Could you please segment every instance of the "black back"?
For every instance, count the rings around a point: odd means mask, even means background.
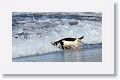
[[[61,39],[61,41],[65,40],[66,41],[75,41],[77,39],[75,38],[63,38],[65,39]]]

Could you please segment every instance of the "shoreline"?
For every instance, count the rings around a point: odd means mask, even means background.
[[[84,50],[78,51],[56,51],[44,54],[37,55],[27,56],[23,57],[25,56],[22,57],[14,58],[11,60],[14,62],[102,62],[102,48],[95,48],[93,49]]]

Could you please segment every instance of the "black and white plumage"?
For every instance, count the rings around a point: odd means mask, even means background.
[[[72,49],[79,48],[80,48],[80,44],[82,43],[81,40],[82,39],[85,37],[83,36],[79,38],[65,38],[60,40],[53,43],[51,44],[55,46],[56,46],[61,49],[66,50],[64,49],[69,49],[74,48]]]

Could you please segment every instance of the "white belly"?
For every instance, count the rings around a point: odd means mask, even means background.
[[[75,48],[79,48],[80,46],[80,42],[76,41],[63,41],[64,43],[63,47],[64,45],[64,47]]]

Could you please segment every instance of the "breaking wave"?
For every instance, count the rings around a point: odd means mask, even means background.
[[[79,37],[84,36],[84,39],[81,41],[85,44],[80,47],[84,49],[89,49],[99,47],[101,47],[102,43],[102,15],[101,13],[89,12],[81,12],[83,13],[78,12],[74,13],[75,12],[61,12],[39,13],[33,13],[29,12],[27,13],[17,12],[13,12],[12,17],[12,57],[14,58],[23,56],[34,55],[42,54],[51,52],[55,51],[59,51],[61,50],[51,45],[51,41],[52,42],[59,40],[63,38],[70,37],[75,37],[75,38]]]

